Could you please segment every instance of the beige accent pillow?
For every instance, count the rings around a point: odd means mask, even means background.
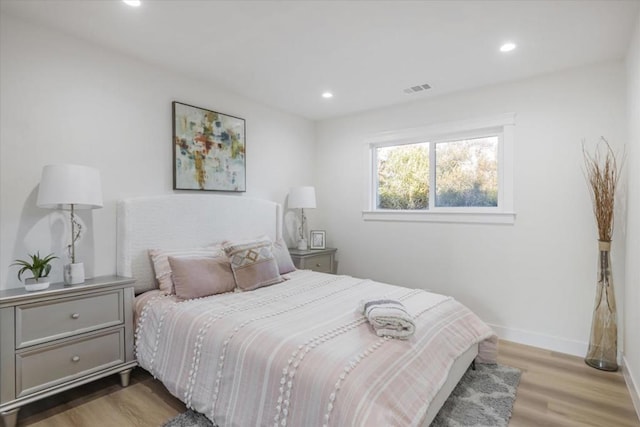
[[[230,263],[225,255],[216,257],[175,257],[169,256],[168,261],[172,271],[172,275],[176,296],[183,299],[190,299],[203,297],[233,291],[235,287],[235,281]]]
[[[155,276],[157,280],[159,289],[169,294],[175,293],[171,274],[172,272],[168,259],[169,256],[176,257],[215,257],[225,255],[222,247],[218,245],[208,247],[170,250],[158,249],[150,249],[149,254],[153,265]]]
[[[251,241],[231,242],[225,242],[223,246],[226,253],[229,258],[237,287],[243,291],[253,290],[262,287],[271,285],[282,282],[283,278],[280,275],[277,262],[272,250],[272,241],[268,238],[262,238]]]
[[[254,239],[248,239],[233,241],[224,241],[221,247],[226,248],[231,245],[239,246],[242,245],[251,245],[257,242],[267,241],[272,243],[271,249],[278,266],[279,274],[281,275],[297,270],[291,258],[287,245],[283,239],[279,239],[274,243],[267,234]]]

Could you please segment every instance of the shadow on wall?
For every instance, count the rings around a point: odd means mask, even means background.
[[[39,208],[37,205],[38,185],[30,193],[26,200],[21,212],[16,239],[9,264],[13,263],[17,259],[26,259],[31,254],[38,252],[43,256],[52,253],[59,258],[52,263],[52,269],[49,277],[52,282],[59,282],[63,280],[63,265],[69,263],[69,255],[66,247],[70,242],[70,219],[68,211]],[[93,277],[95,269],[93,218],[91,210],[76,210],[76,217],[82,228],[82,233],[76,244],[76,260],[85,263],[86,277]],[[9,267],[5,281],[8,289],[23,285],[17,278],[18,267]]]
[[[288,247],[296,247],[299,237],[300,218],[299,217],[294,210],[288,210],[284,216],[283,237],[287,243]]]
[[[289,248],[296,247],[299,239],[299,229],[301,225],[300,216],[297,209],[293,209],[289,208],[289,197],[287,194],[283,206],[284,215],[283,216],[283,226],[282,236]]]

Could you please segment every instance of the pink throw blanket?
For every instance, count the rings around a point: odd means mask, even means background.
[[[140,365],[162,381],[171,393],[221,426],[372,426],[416,426],[421,423],[432,399],[445,381],[453,361],[475,343],[479,343],[484,362],[495,362],[496,340],[492,330],[466,307],[451,298],[419,290],[404,288],[356,278],[303,271],[296,271],[284,283],[248,292],[224,294],[182,302],[171,296],[142,296],[137,315],[136,351]],[[364,316],[353,309],[364,299],[380,296],[400,301],[415,321],[415,333],[404,341],[377,336]]]

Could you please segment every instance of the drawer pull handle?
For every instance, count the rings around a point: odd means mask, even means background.
[[[321,265],[322,264],[318,263],[317,262],[316,267],[321,267]]]
[[[76,355],[72,357],[71,360],[73,362],[78,362],[80,359],[81,358],[77,355]]]
[[[72,319],[78,319],[80,317],[79,313],[73,313],[71,316]]]

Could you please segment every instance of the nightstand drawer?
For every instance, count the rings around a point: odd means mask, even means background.
[[[16,349],[20,348],[106,327],[123,324],[123,297],[121,289],[100,294],[21,305],[16,307]]]
[[[333,248],[329,248],[314,250],[302,250],[295,248],[290,248],[289,251],[292,260],[296,268],[301,269],[306,269],[324,273],[336,274],[336,265],[335,254],[337,249]]]
[[[124,329],[112,331],[48,346],[41,346],[35,349],[16,353],[16,396],[18,397],[80,377],[102,369],[117,365],[124,362]]]
[[[324,254],[322,255],[318,255],[306,258],[304,261],[304,269],[308,269],[319,272],[333,273],[332,259],[332,255],[328,254]]]

